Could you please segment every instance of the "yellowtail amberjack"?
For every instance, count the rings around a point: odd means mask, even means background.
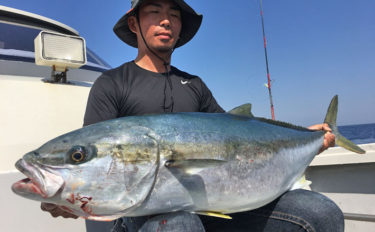
[[[57,204],[67,211],[82,217],[94,220],[110,220],[124,216],[138,216],[165,213],[175,211],[186,211],[216,216],[258,208],[272,201],[288,190],[302,175],[323,144],[324,131],[315,131],[285,123],[252,116],[250,112],[251,105],[247,104],[236,108],[228,113],[178,113],[155,115],[125,117],[94,124],[58,137],[26,155],[15,164],[28,178],[12,185],[13,192],[30,199]],[[364,151],[340,135],[336,127],[337,95],[331,101],[325,121],[329,124],[336,136],[337,144],[355,152],[364,153]]]

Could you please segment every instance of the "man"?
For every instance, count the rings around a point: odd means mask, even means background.
[[[157,113],[180,112],[224,112],[224,110],[219,106],[209,90],[200,78],[181,71],[170,65],[172,53],[174,49],[183,45],[193,38],[200,26],[203,17],[198,14],[182,0],[132,0],[132,9],[121,18],[113,29],[120,39],[131,46],[138,48],[138,54],[135,60],[107,72],[97,79],[90,92],[84,121],[84,125],[124,116]],[[121,218],[113,222],[108,223],[87,221],[88,232],[101,231],[116,232],[127,231],[250,231],[343,231],[343,214],[334,203],[325,197],[317,193],[301,190],[296,190],[287,193],[268,205],[256,210],[234,214],[232,220],[227,220],[209,217],[201,217],[185,212],[172,213],[154,216],[131,218]],[[326,124],[312,126],[311,129],[323,130],[327,131],[322,150],[334,145],[334,136]],[[53,216],[74,217],[68,213],[61,211],[58,206],[42,203],[42,209],[50,212]]]

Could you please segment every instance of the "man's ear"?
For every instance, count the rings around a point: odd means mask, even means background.
[[[137,20],[135,16],[129,16],[127,22],[128,20],[128,25],[130,30],[134,33],[138,32],[137,31],[137,28],[136,23],[137,25]]]

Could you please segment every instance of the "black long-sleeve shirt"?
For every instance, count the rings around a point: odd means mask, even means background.
[[[217,103],[209,89],[199,77],[181,71],[172,66],[170,73],[157,73],[146,70],[136,65],[134,61],[124,64],[117,68],[105,72],[96,80],[90,92],[86,109],[84,120],[84,125],[87,125],[102,121],[125,116],[150,114],[172,112],[225,112]]]

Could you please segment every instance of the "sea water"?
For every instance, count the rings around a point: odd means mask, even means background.
[[[375,143],[375,123],[370,124],[351,125],[343,126],[339,126],[338,128],[341,134],[348,139],[357,144]]]

